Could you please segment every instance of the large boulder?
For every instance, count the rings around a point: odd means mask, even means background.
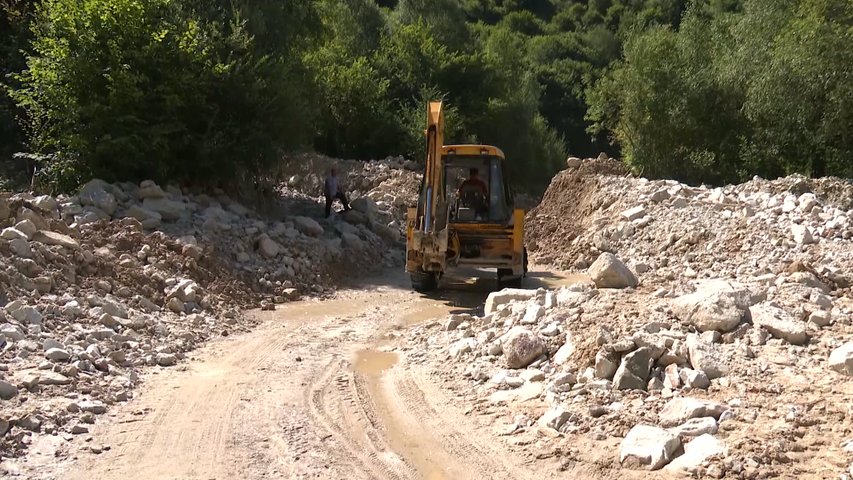
[[[617,370],[613,379],[614,387],[618,389],[624,389],[645,390],[646,388],[650,370],[654,360],[651,349],[644,347],[636,350],[624,356],[622,360],[621,364]]]
[[[18,222],[14,227],[17,230],[21,232],[26,236],[27,240],[31,240],[32,238],[38,230],[37,226],[31,220],[27,219]]]
[[[659,424],[664,427],[674,427],[682,425],[690,419],[706,417],[711,417],[718,421],[721,414],[729,409],[724,405],[705,400],[687,397],[678,397],[669,401],[663,408],[659,414]]]
[[[545,343],[535,334],[526,328],[520,327],[513,327],[506,335],[502,344],[503,351],[508,367],[513,369],[517,369],[526,367],[546,351]]]
[[[280,253],[282,248],[281,245],[276,242],[269,237],[265,234],[260,236],[258,243],[258,250],[263,257],[268,258],[274,258]]]
[[[356,225],[370,225],[370,219],[367,214],[361,212],[353,209],[352,209],[343,214],[344,220],[349,223]]]
[[[833,350],[830,355],[828,361],[829,367],[833,370],[848,376],[853,376],[853,342],[849,342]]]
[[[351,208],[356,211],[363,213],[369,217],[373,217],[378,211],[378,207],[372,198],[366,197],[361,197],[351,202]]]
[[[4,221],[11,216],[11,209],[7,200],[0,197],[0,222]]]
[[[186,211],[186,203],[171,200],[167,198],[145,198],[141,206],[147,210],[156,212],[161,215],[162,220],[169,221],[175,221],[180,219]]]
[[[734,329],[743,319],[747,313],[749,307],[742,292],[721,290],[715,286],[709,285],[692,293],[678,297],[671,302],[671,308],[677,319],[694,326],[701,332],[713,330],[721,332],[728,332]]]
[[[703,463],[713,457],[722,458],[726,456],[728,452],[726,445],[712,435],[708,434],[703,434],[688,443],[684,447],[684,454],[674,459],[665,469],[669,471],[681,473],[692,474],[696,473]]]
[[[703,371],[707,376],[710,381],[728,374],[729,368],[717,344],[705,342],[702,338],[695,334],[689,334],[685,342],[687,348],[690,363],[695,370]]]
[[[304,234],[309,236],[318,237],[322,236],[324,233],[323,227],[316,221],[311,218],[302,216],[297,216],[292,219],[294,224],[299,231]]]
[[[635,287],[639,284],[636,277],[621,260],[611,253],[606,252],[601,254],[597,260],[590,267],[588,272],[593,281],[598,288],[622,288]]]
[[[115,196],[110,192],[114,189],[109,184],[99,179],[93,179],[82,187],[78,195],[82,205],[95,207],[102,211],[108,215],[112,215],[115,211],[117,207],[117,202]]]
[[[656,470],[661,468],[671,461],[681,446],[679,438],[670,432],[654,426],[646,425],[635,425],[620,444],[619,460],[622,465],[629,468],[646,468],[650,470]]]
[[[767,331],[775,338],[782,339],[794,345],[801,345],[807,343],[809,338],[805,322],[796,319],[777,306],[771,303],[762,303],[751,308],[751,312],[753,324],[759,326]]]
[[[358,235],[351,233],[346,232],[341,235],[342,241],[342,245],[346,248],[354,250],[360,250],[364,247],[364,243]]]
[[[162,219],[161,214],[153,210],[150,210],[139,205],[134,205],[129,208],[125,214],[125,218],[133,218],[140,221],[144,229],[154,229],[160,226]],[[146,197],[149,198],[162,198],[160,197]]]
[[[485,302],[484,310],[485,316],[493,313],[502,305],[515,301],[525,301],[536,297],[538,294],[538,290],[514,289],[507,288],[499,291],[490,293]]]
[[[167,196],[166,192],[153,181],[151,180],[145,180],[140,183],[139,188],[137,191],[137,197],[141,199],[152,198],[158,199],[160,198],[164,198]]]

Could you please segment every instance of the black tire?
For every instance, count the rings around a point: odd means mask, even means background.
[[[497,283],[499,289],[506,288],[521,288],[523,281],[523,276],[513,276],[512,269],[507,269],[499,268],[497,272]]]
[[[413,289],[418,292],[423,293],[434,291],[438,286],[438,274],[430,272],[418,271],[410,275]]]

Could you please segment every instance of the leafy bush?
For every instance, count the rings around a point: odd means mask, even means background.
[[[175,0],[42,0],[33,27],[35,38],[27,69],[17,77],[22,86],[12,95],[27,112],[32,145],[37,151],[55,153],[45,171],[49,181],[66,188],[92,175],[110,180],[148,178],[192,181],[234,178],[240,172],[256,170],[277,161],[280,149],[298,146],[308,139],[311,114],[305,71],[293,51],[299,47],[305,29],[311,28],[311,3],[307,0],[288,2],[182,2]],[[279,22],[292,28],[285,34],[272,26]]]

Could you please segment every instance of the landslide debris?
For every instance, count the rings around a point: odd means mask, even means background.
[[[265,216],[218,191],[197,192],[151,182],[110,184],[96,179],[85,184],[75,196],[36,196],[25,193],[0,194],[0,451],[0,459],[19,457],[41,436],[57,436],[67,442],[88,435],[92,424],[114,404],[130,400],[144,370],[173,367],[206,340],[247,330],[255,320],[242,311],[249,308],[275,309],[275,305],[305,296],[329,296],[340,282],[401,263],[403,256],[399,232],[387,226],[395,220],[394,204],[371,199],[414,177],[384,165],[364,167],[365,195],[355,195],[352,212],[323,219],[323,204],[292,189],[277,198],[279,216]],[[15,473],[14,461],[0,461],[0,471]],[[396,192],[400,206],[410,200]]]
[[[853,427],[846,400],[853,392],[850,376],[853,363],[853,303],[850,286],[853,263],[853,211],[849,202],[853,189],[849,180],[790,177],[770,181],[759,179],[722,188],[692,187],[672,181],[653,181],[625,176],[608,160],[577,161],[554,179],[540,206],[529,213],[530,249],[538,262],[587,273],[593,280],[550,290],[507,290],[490,294],[484,310],[452,315],[445,324],[427,324],[411,331],[403,348],[409,362],[426,366],[440,382],[511,444],[522,447],[537,457],[552,451],[566,461],[602,465],[601,452],[606,452],[605,469],[660,469],[701,478],[848,478],[853,460]],[[508,363],[505,350],[522,330],[526,345],[545,344],[536,358]]]

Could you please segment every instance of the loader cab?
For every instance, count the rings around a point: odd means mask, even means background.
[[[449,221],[453,224],[496,224],[505,225],[512,220],[513,206],[513,196],[505,174],[503,153],[495,147],[483,146],[445,146],[443,154],[443,159],[446,195],[449,211]]]

